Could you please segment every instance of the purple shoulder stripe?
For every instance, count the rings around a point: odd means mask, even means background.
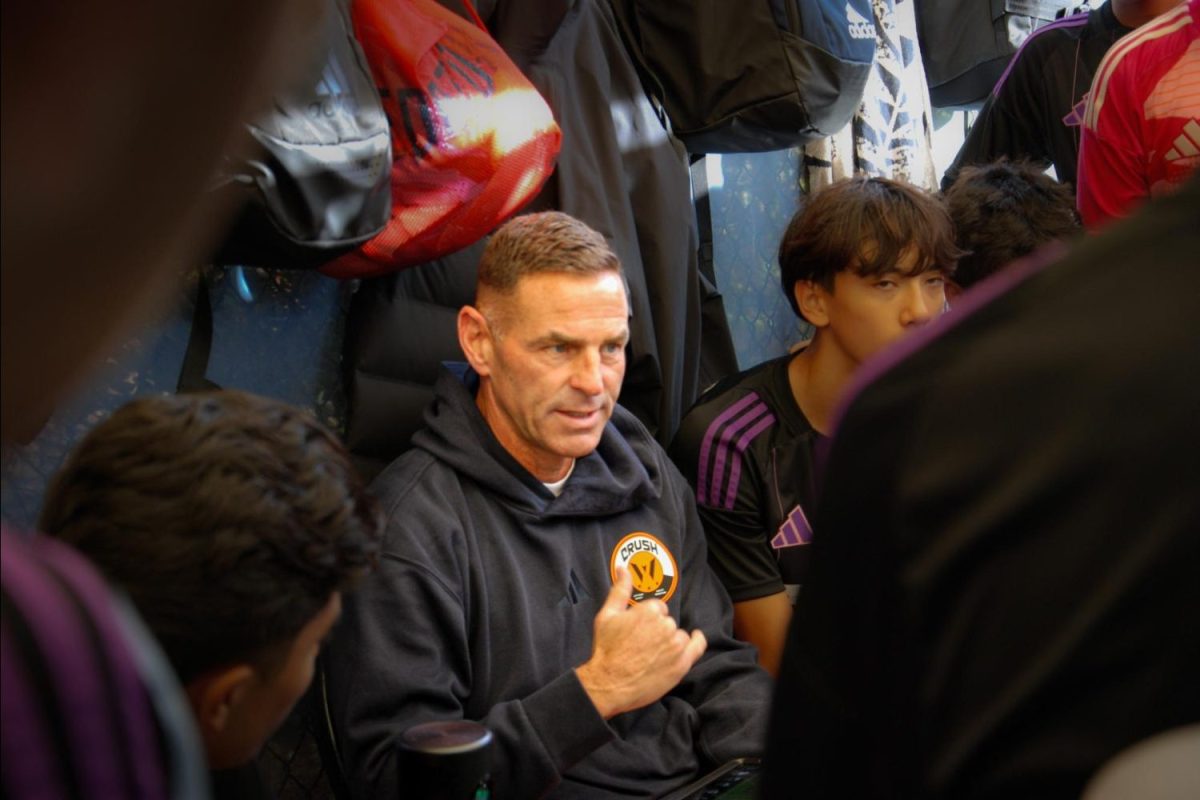
[[[154,713],[129,643],[117,617],[118,611],[114,604],[107,584],[83,556],[62,542],[47,538],[43,546],[57,559],[59,572],[69,580],[82,603],[94,611],[93,622],[99,633],[105,657],[110,665],[114,687],[121,698],[120,712],[133,760],[130,765],[136,796],[144,799],[163,793],[165,775],[161,767],[163,757],[152,721]]]
[[[722,427],[729,421],[758,401],[757,395],[752,393],[741,399],[719,414],[709,425],[705,432],[698,458],[697,473],[697,488],[696,493],[698,502],[704,502],[708,493],[709,471],[708,467],[711,448]]]
[[[1035,30],[1026,38],[1010,60],[1001,76],[992,90],[992,95],[997,95],[1009,76],[1014,66],[1021,57],[1026,46],[1043,34],[1049,31],[1067,28],[1073,28],[1085,26],[1088,22],[1089,12],[1081,12],[1050,23]]]
[[[834,436],[849,407],[862,391],[911,355],[958,326],[980,309],[1061,258],[1068,248],[1060,242],[1052,242],[1026,257],[1002,269],[963,294],[952,308],[937,320],[921,329],[908,335],[870,359],[859,368],[838,405],[831,428]]]
[[[33,559],[15,562],[10,551],[2,561],[3,583],[20,615],[30,621],[29,630],[45,658],[48,675],[62,718],[69,722],[65,732],[71,760],[77,773],[79,784],[99,798],[115,798],[129,793],[119,767],[123,762],[118,753],[109,709],[96,700],[108,696],[101,680],[102,666],[97,659],[99,654],[89,645],[86,627],[68,598],[53,580],[42,574]]]
[[[0,748],[4,761],[4,793],[15,798],[64,797],[68,795],[62,781],[61,766],[53,755],[55,750],[44,720],[35,701],[34,683],[27,664],[18,658],[18,649],[7,619],[0,622],[0,709],[4,723],[0,730]]]
[[[740,461],[737,457],[754,437],[775,422],[775,418],[757,393],[750,393],[726,409],[711,422],[705,432],[698,458],[696,492],[697,502],[710,507],[721,506],[721,488],[725,478],[726,464],[731,463],[728,489],[725,494],[730,497],[736,492],[736,485],[740,477]]]
[[[18,541],[5,532],[5,553],[0,565],[5,591],[18,614],[29,622],[29,631],[45,659],[54,702],[69,725],[65,732],[67,754],[50,744],[46,719],[32,724],[18,737],[8,737],[8,712],[28,720],[40,714],[40,708],[30,700],[10,707],[9,701],[22,695],[8,691],[16,684],[32,687],[28,666],[19,661],[19,649],[11,648],[13,631],[5,624],[4,683],[6,778],[33,790],[51,777],[47,772],[64,768],[58,758],[69,758],[79,784],[94,798],[162,797],[165,793],[165,776],[160,770],[161,759],[146,697],[130,652],[114,617],[116,611],[101,578],[72,550],[53,540]],[[131,761],[121,756],[118,737],[129,742]],[[80,612],[93,624],[100,645],[97,649]],[[102,676],[110,675],[117,696],[113,698]],[[25,757],[10,760],[12,746]],[[63,587],[76,595],[77,607]],[[52,776],[61,785],[63,775]],[[113,706],[101,698],[112,698]]]
[[[739,483],[742,464],[741,455],[755,437],[775,423],[776,419],[774,415],[767,410],[766,415],[759,419],[740,436],[733,448],[734,457],[730,459],[730,467],[725,496],[720,505],[723,509],[728,510],[733,508]],[[727,451],[722,451],[721,456],[725,455]],[[763,409],[767,409],[764,404]]]

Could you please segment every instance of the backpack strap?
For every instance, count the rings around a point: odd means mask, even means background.
[[[177,393],[197,392],[221,388],[206,377],[211,350],[213,334],[213,314],[211,300],[211,272],[207,268],[201,270],[196,285],[192,322],[188,340],[176,388]]]
[[[702,275],[715,287],[716,283],[714,261],[712,219],[710,195],[707,173],[708,161],[704,154],[692,154],[690,165],[692,196],[697,221],[699,238],[698,249],[699,268]]]
[[[707,175],[709,155],[692,155],[690,167],[692,194],[698,229],[698,266],[701,302],[701,343],[698,394],[718,379],[738,371],[738,362],[728,320],[715,275],[714,244],[710,190]]]

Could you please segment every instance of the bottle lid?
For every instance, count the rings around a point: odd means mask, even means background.
[[[401,746],[413,751],[435,755],[450,755],[469,752],[481,748],[487,747],[492,741],[492,732],[485,726],[477,722],[466,720],[453,720],[451,721],[436,721],[415,725],[404,731],[400,740]]]

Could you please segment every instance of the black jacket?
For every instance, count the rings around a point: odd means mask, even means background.
[[[731,604],[706,563],[703,536],[687,484],[639,422],[618,406],[596,451],[578,461],[560,496],[556,498],[501,447],[476,409],[473,394],[456,375],[444,371],[414,447],[380,475],[373,487],[387,508],[388,524],[382,566],[348,602],[330,654],[330,700],[352,787],[363,797],[398,797],[394,748],[398,734],[416,722],[468,718],[484,722],[496,735],[494,773],[497,798],[658,796],[693,779],[699,771],[736,756],[760,753],[771,681],[756,665],[754,649],[731,638]],[[658,546],[662,596],[683,629],[702,629],[709,649],[676,689],[655,704],[603,721],[573,671],[591,656],[593,619],[611,587],[612,564],[623,544]]]

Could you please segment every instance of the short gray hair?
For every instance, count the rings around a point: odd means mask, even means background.
[[[584,275],[616,271],[625,281],[621,263],[602,235],[581,221],[565,213],[550,211],[518,216],[505,223],[492,236],[481,257],[477,277],[478,285],[505,294],[511,293],[523,276],[544,273],[560,273]]]

